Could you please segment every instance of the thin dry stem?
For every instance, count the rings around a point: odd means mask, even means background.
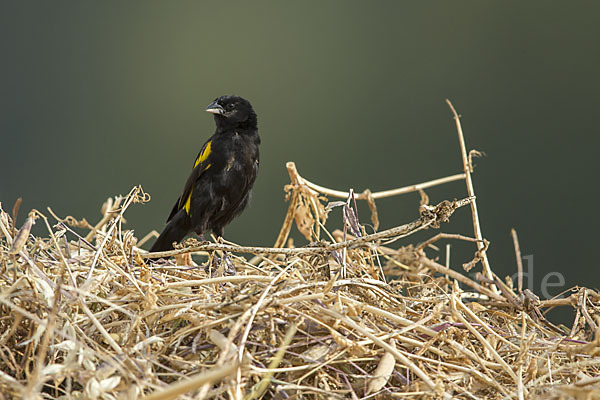
[[[409,193],[452,182],[465,179],[465,174],[461,173],[417,184],[415,184],[399,188],[376,192],[364,191],[355,195],[356,200],[368,200],[370,197],[375,200],[383,198],[391,197]],[[342,191],[330,189],[311,182],[303,178],[303,183],[311,189],[321,194],[337,198],[347,199],[350,193]]]
[[[475,197],[475,195],[471,175],[471,167],[469,160],[461,125],[459,115],[450,101],[446,99],[447,103],[451,109],[454,116],[458,135],[462,158],[466,185],[468,196]],[[471,202],[472,215],[475,238],[478,240],[477,247],[481,254],[485,273],[488,278],[492,280],[492,271],[487,256],[480,225],[476,201]]]

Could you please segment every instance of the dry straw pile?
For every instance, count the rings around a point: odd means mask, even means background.
[[[160,254],[173,258],[150,262],[131,231],[123,230],[123,215],[130,204],[149,200],[139,186],[128,195],[107,201],[98,224],[32,211],[22,228],[14,227],[14,216],[0,209],[0,398],[123,399],[217,398],[221,399],[382,398],[600,398],[598,331],[599,293],[583,288],[574,289],[567,298],[542,301],[516,283],[498,278],[492,271],[486,256],[487,243],[481,235],[471,180],[471,161],[464,145],[459,120],[455,113],[465,172],[423,184],[379,193],[343,193],[320,187],[302,178],[290,162],[291,185],[286,186],[290,207],[277,242],[273,248],[245,247],[222,241],[200,243],[190,240],[176,250]],[[368,200],[374,226],[378,225],[375,199],[412,191],[459,179],[466,180],[468,198],[431,205],[422,191],[421,217],[413,222],[367,236],[357,219],[355,200]],[[454,268],[427,257],[424,251],[439,239],[468,240],[476,247],[476,257],[463,268],[483,267],[476,282],[465,275],[462,268]],[[397,247],[391,242],[425,228],[438,228],[462,205],[472,208],[475,235],[439,234],[422,244]],[[571,306],[577,311],[573,328],[556,327],[544,318],[544,311],[554,306]],[[329,233],[324,223],[332,206],[343,212],[343,229]],[[312,242],[306,247],[292,248],[287,238],[293,224]],[[35,220],[47,228],[47,237],[33,236],[29,230]],[[346,198],[329,204],[323,196]]]

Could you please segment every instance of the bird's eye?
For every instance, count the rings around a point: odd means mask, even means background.
[[[232,110],[234,108],[234,104],[233,103],[229,103],[226,107],[228,108],[226,109]]]

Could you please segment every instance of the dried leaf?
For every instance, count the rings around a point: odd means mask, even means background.
[[[309,208],[303,204],[299,203],[296,209],[295,213],[295,217],[296,225],[301,234],[309,241],[312,239],[312,228],[315,223],[315,220],[312,215]]]
[[[38,343],[46,329],[46,325],[39,324],[36,329],[34,333],[29,340],[26,340],[21,343],[20,343],[16,346],[24,346],[32,342],[34,343],[37,348]]]
[[[47,306],[51,308],[54,303],[55,292],[54,291],[50,285],[44,280],[39,279],[39,280],[34,281],[34,285],[35,285],[39,293],[41,294],[45,301]]]
[[[106,392],[109,391],[113,390],[119,384],[121,380],[120,376],[115,375],[109,378],[100,381],[99,385],[101,390]]]
[[[101,392],[102,392],[100,384],[96,378],[92,376],[88,381],[85,388],[85,391],[87,395],[87,398],[95,400],[96,399],[100,396]]]
[[[32,216],[29,216],[25,222],[18,232],[13,242],[10,251],[9,249],[9,254],[15,255],[19,253],[22,249],[26,243],[30,233],[32,227],[34,223],[34,220]]]
[[[22,199],[20,196],[15,202],[14,206],[13,204],[12,215],[12,219],[15,224],[16,224],[17,219],[20,207],[22,203]]]
[[[329,202],[326,207],[326,210],[329,211],[333,209],[333,208],[345,206],[346,204],[346,202],[342,201],[335,201],[333,202]]]
[[[359,222],[355,212],[352,208],[347,205],[344,205],[343,210],[343,219],[344,223],[350,230],[351,234],[357,237],[362,237],[362,234]]]
[[[375,393],[382,389],[387,383],[391,375],[394,370],[395,364],[395,357],[391,353],[386,351],[380,360],[375,370],[372,375],[374,377],[370,379],[367,389],[367,394]],[[390,345],[395,348],[395,341],[391,339]]]
[[[46,366],[45,366],[42,371],[42,375],[52,375],[57,374],[61,372],[65,369],[65,366],[61,364],[50,364]]]
[[[308,360],[313,361],[323,361],[327,355],[331,352],[334,347],[333,345],[325,344],[317,344],[317,345],[309,347],[306,351],[302,353],[303,357],[304,357]]]
[[[373,225],[373,230],[377,231],[379,227],[379,221],[377,208],[374,197],[373,198],[372,192],[368,189],[367,189],[362,193],[366,196],[368,204],[371,214],[371,221]]]

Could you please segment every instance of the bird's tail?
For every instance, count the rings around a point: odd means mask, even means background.
[[[184,210],[179,210],[167,224],[151,248],[150,252],[168,251],[173,249],[173,242],[179,242],[190,232],[190,222],[188,217]]]

